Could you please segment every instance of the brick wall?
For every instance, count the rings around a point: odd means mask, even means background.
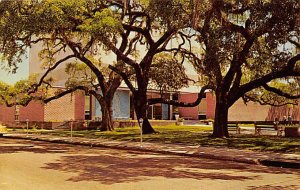
[[[293,120],[300,121],[300,104],[298,105],[289,105],[278,107],[271,107],[268,112],[267,119],[268,120],[275,120],[273,119],[278,118],[279,120],[283,120],[283,117],[286,116],[291,115],[293,119]]]
[[[228,120],[231,121],[263,121],[267,119],[268,114],[270,107],[271,106],[261,106],[260,104],[251,102],[247,103],[247,105],[245,105],[242,99],[239,99],[229,110]]]
[[[44,121],[44,106],[41,102],[35,101],[31,102],[25,107],[21,106],[20,107],[19,120],[22,121],[26,121],[26,119],[29,119],[31,121]]]
[[[96,101],[94,96],[92,96],[91,99],[91,116],[92,120],[95,120],[96,112]]]
[[[180,117],[192,117],[192,119],[198,119],[198,106],[194,106],[196,107],[180,107],[178,108]],[[197,93],[192,93],[188,94],[179,94],[178,100],[182,102],[186,102],[190,103],[195,101],[197,99],[198,95]]]
[[[15,107],[7,107],[3,105],[0,105],[0,122],[4,122],[2,123],[9,122],[13,122],[15,117]]]
[[[276,117],[280,120],[282,120],[284,116],[288,116],[289,114],[292,116],[293,120],[295,120],[299,121],[300,119],[300,105],[293,106],[291,105],[283,106],[279,107],[263,106],[257,103],[249,102],[246,106],[240,98],[229,110],[229,120],[233,121],[235,120],[246,121],[265,121],[263,120],[273,121]]]
[[[80,91],[76,91],[74,95],[75,95],[74,115],[74,119],[77,120],[84,120],[85,118],[85,96],[84,92]]]
[[[206,115],[207,119],[214,119],[215,113],[216,99],[212,92],[207,92],[206,95],[206,100],[207,104]]]
[[[300,120],[300,105],[296,106],[285,106],[279,107],[263,106],[257,103],[251,102],[247,103],[247,105],[245,105],[241,98],[229,109],[229,113],[228,118],[231,121],[255,121],[274,120],[275,117],[282,119],[284,115],[289,115],[290,113],[293,119],[294,120]],[[206,114],[208,119],[209,118],[214,118],[216,101],[214,96],[212,92],[211,94],[210,92],[206,94],[207,110]]]
[[[75,102],[76,98],[75,97],[75,93],[71,93],[73,94],[68,94],[58,99],[52,101],[46,104],[45,103],[44,117],[45,121],[64,121],[72,119],[74,120],[75,118]]]

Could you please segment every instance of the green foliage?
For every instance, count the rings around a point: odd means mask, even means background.
[[[110,77],[108,72],[101,63],[98,53],[98,49],[108,50],[100,47],[105,45],[107,41],[116,41],[122,29],[122,23],[119,12],[110,6],[110,2],[104,1],[66,0],[44,0],[42,1],[30,0],[24,1],[0,1],[0,46],[3,59],[7,60],[10,67],[13,66],[17,67],[21,60],[21,55],[25,53],[27,49],[33,46],[40,48],[38,54],[41,60],[41,67],[47,71],[45,76],[41,76],[47,87],[52,86],[56,81],[50,76],[52,71],[66,66],[66,73],[70,76],[65,85],[68,89],[78,86],[96,87],[98,91],[99,83],[109,83],[114,76]],[[13,97],[26,102],[33,96],[23,94],[23,89],[19,89],[23,98]],[[100,85],[108,88],[110,84]],[[39,98],[44,100],[44,96]],[[44,87],[38,87],[43,90]],[[30,90],[30,88],[25,89]]]
[[[87,87],[91,86],[96,83],[96,79],[95,75],[86,64],[79,62],[72,62],[74,63],[70,63],[66,64],[65,72],[69,75],[69,76],[66,82],[65,81],[65,86],[69,88],[75,87],[80,85],[83,86],[87,86]]]
[[[45,86],[41,87],[41,90],[37,93],[28,94],[29,91],[33,91],[34,85],[38,84],[37,83],[37,77],[36,75],[32,75],[26,80],[21,80],[17,82],[13,85],[9,85],[5,83],[0,81],[0,103],[3,104],[7,103],[12,105],[16,104],[23,105],[27,105],[31,99],[42,99],[47,96],[46,95],[46,91]]]
[[[124,34],[122,22],[121,13],[117,8],[116,4],[112,5],[112,1],[61,0],[28,0],[24,1],[16,1],[8,2],[0,1],[0,51],[10,67],[18,65],[21,61],[21,56],[25,53],[28,48],[37,49],[39,57],[41,60],[40,65],[46,71],[40,75],[39,82],[35,83],[31,88],[27,88],[27,84],[23,82],[18,83],[16,88],[12,86],[13,92],[2,99],[10,106],[17,104],[27,105],[32,100],[41,100],[45,103],[54,100],[77,90],[81,90],[91,94],[100,102],[102,106],[110,104],[114,94],[121,82],[121,78],[105,68],[108,64],[112,64],[114,60],[103,66],[99,60],[102,52],[107,52],[111,50],[111,44],[117,44],[117,39],[120,39],[120,33]],[[52,92],[49,89],[57,81],[50,76],[59,76],[61,69],[66,66],[65,70],[69,77],[65,84],[65,89]],[[112,129],[112,126],[104,126],[108,129]],[[23,88],[17,89],[20,84]],[[44,94],[47,89],[50,93]],[[103,104],[104,100],[110,103]],[[121,67],[120,63],[117,67]],[[102,94],[98,92],[101,90]]]
[[[247,98],[253,101],[256,101],[264,105],[270,104],[275,106],[288,105],[292,106],[294,105],[298,105],[298,99],[289,99],[283,96],[281,96],[273,92],[267,90],[261,87],[262,88],[255,89],[247,93],[246,94]],[[268,85],[275,88],[280,90],[284,93],[292,95],[299,95],[300,93],[300,83],[299,83],[293,79],[287,79],[285,80],[275,80],[269,83]]]
[[[179,90],[180,89],[188,86],[188,76],[186,75],[184,66],[178,61],[177,57],[164,53],[166,54],[159,54],[156,56],[154,58],[152,66],[150,73],[151,82],[153,87],[160,90],[162,92]]]
[[[188,24],[190,24],[190,18],[192,10],[193,4],[189,3],[186,2],[188,1],[182,0],[151,0],[146,10],[149,11],[150,14],[152,18],[160,18],[156,20],[160,26],[165,26],[168,28],[173,28],[171,27],[179,28],[188,27]],[[154,27],[158,29],[161,27]]]
[[[2,133],[7,132],[7,128],[6,127],[1,125],[1,122],[0,124],[0,133]]]
[[[41,1],[30,0],[26,1],[1,1],[0,4],[0,24],[0,44],[2,47],[1,52],[5,60],[7,60],[10,66],[16,66],[21,60],[21,55],[26,52],[26,48],[39,41],[44,44],[44,49],[41,50],[40,55],[44,63],[44,67],[51,66],[56,60],[56,55],[66,48],[66,44],[60,42],[65,39],[72,40],[76,43],[87,43],[90,38],[94,38],[94,44],[117,37],[122,27],[118,13],[108,8],[103,8],[102,2],[79,0],[45,0]]]
[[[10,89],[10,86],[7,84],[1,81],[0,82],[0,98],[1,96],[0,101],[1,105],[2,104],[4,100],[9,98],[9,96],[7,95]]]
[[[93,18],[84,19],[82,24],[78,26],[78,30],[79,29],[83,32],[90,34],[92,34],[92,36],[97,36],[103,38],[111,37],[115,34],[116,34],[122,30],[122,26],[120,22],[120,19],[115,15],[111,9],[104,9],[100,12],[96,12]]]
[[[112,50],[115,44],[116,50],[120,44],[120,39],[124,39],[128,31],[128,46],[121,51],[125,55],[117,57],[133,67],[137,71],[141,71],[140,76],[145,77],[139,80],[138,86],[146,86],[148,82],[148,68],[151,68],[153,55],[167,48],[171,39],[181,44],[176,53],[183,54],[193,63],[202,79],[213,86],[213,89],[223,90],[223,97],[229,98],[240,95],[235,101],[245,93],[240,87],[264,76],[281,70],[295,53],[293,44],[289,44],[293,49],[284,48],[289,40],[299,36],[299,0],[277,0],[261,1],[253,0],[245,1],[217,0],[194,1],[178,0],[152,0],[132,1],[133,11],[125,15],[121,15],[127,10],[120,10],[118,6],[109,6],[109,1],[60,0],[0,1],[0,37],[1,53],[10,66],[15,66],[21,61],[20,56],[32,45],[39,42],[44,44],[39,56],[44,60],[44,68],[48,69],[54,65],[61,52],[75,52],[78,59],[86,58],[89,54],[93,55],[96,51],[94,47],[105,46],[100,50]],[[176,90],[187,85],[184,69],[177,59],[163,54],[154,58],[151,74],[153,84],[162,91],[171,90]],[[91,63],[89,68],[81,63],[73,62],[68,65],[66,71],[71,75],[66,86],[87,85],[93,85],[96,79],[105,80],[95,60],[90,59]],[[299,89],[299,78],[289,77],[288,84],[292,87]],[[148,57],[142,58],[143,52],[137,59],[133,59],[140,44]],[[158,46],[157,37],[164,35],[166,30],[171,33]],[[133,70],[121,67],[121,71],[126,75]],[[125,65],[119,59],[116,67]],[[254,89],[261,90],[258,85],[252,85]],[[296,65],[296,71],[300,70],[299,61]],[[134,65],[141,59],[141,65]],[[10,92],[9,88],[4,85],[3,88]],[[259,98],[262,92],[254,94]],[[94,74],[89,74],[91,67]]]
[[[189,54],[186,55],[191,61],[198,71],[203,84],[208,83],[214,86],[215,89],[226,89],[226,93],[230,92],[231,96],[238,95],[239,87],[261,78],[263,79],[252,85],[256,92],[248,92],[248,94],[254,95],[258,98],[264,96],[265,100],[273,100],[275,93],[267,93],[260,86],[273,80],[272,86],[278,86],[288,93],[299,94],[299,76],[283,76],[288,73],[283,71],[282,77],[278,76],[277,78],[267,80],[264,76],[281,71],[286,66],[288,62],[296,53],[296,46],[289,41],[294,40],[299,45],[300,28],[299,17],[299,1],[295,0],[289,0],[283,1],[279,0],[261,1],[229,1],[207,1],[202,6],[198,6],[199,12],[197,21],[194,27],[195,40],[200,48],[192,49],[193,54],[198,56],[199,60],[194,61],[194,57]],[[295,65],[294,70],[299,72],[299,60]]]

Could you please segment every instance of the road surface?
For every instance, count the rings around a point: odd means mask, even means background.
[[[296,190],[300,189],[300,171],[295,169],[288,169],[251,165],[225,161],[220,161],[214,160],[148,153],[101,148],[78,146],[21,140],[16,140],[0,138],[0,190],[51,190],[55,189],[66,190],[92,190],[96,189],[115,190],[183,190],[228,189],[232,190],[249,189],[269,190],[275,189]]]

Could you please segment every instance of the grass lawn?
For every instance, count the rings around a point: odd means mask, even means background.
[[[7,132],[7,129],[4,125],[3,127],[0,123],[0,133],[4,133]]]
[[[231,138],[223,139],[221,138],[217,139],[208,137],[212,132],[212,126],[182,126],[170,125],[168,126],[153,126],[158,133],[153,134],[143,135],[143,141],[148,142],[178,143],[180,144],[193,145],[212,146],[245,149],[259,151],[289,152],[300,153],[300,140],[296,138],[292,138],[272,136],[268,135],[269,136],[256,136],[252,134],[241,134],[239,135],[235,134],[231,134]],[[102,132],[94,130],[88,131],[73,131],[73,136],[76,137],[99,138],[104,138],[108,139],[132,141],[140,141],[140,131],[138,127],[129,127],[127,128],[118,128],[113,131],[106,132]],[[34,133],[47,134],[55,136],[70,136],[70,131],[62,131],[42,130],[32,129],[29,133]],[[17,130],[21,131],[25,132],[25,130]]]

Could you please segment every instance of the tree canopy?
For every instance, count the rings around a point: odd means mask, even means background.
[[[150,87],[153,86],[153,88],[158,90],[161,94],[169,92],[173,92],[181,89],[184,87],[188,87],[188,82],[192,80],[187,76],[185,69],[186,70],[182,63],[180,63],[178,59],[175,57],[171,55],[167,54],[159,54],[155,57],[154,58],[153,63],[151,67],[150,76]]]
[[[55,80],[48,81],[51,73],[63,65],[67,65],[66,71],[70,75],[66,85],[66,90],[55,96],[46,98],[49,101],[61,97],[66,94],[71,93],[77,90],[82,90],[96,97],[101,105],[103,114],[107,122],[103,122],[103,129],[112,129],[111,113],[110,109],[112,102],[113,95],[121,83],[122,79],[111,71],[106,70],[104,65],[115,64],[118,60],[116,59],[104,64],[100,64],[100,51],[107,51],[107,47],[102,42],[109,41],[113,43],[120,35],[122,24],[120,21],[121,14],[112,8],[113,4],[109,1],[95,1],[73,0],[69,1],[61,0],[51,0],[39,1],[32,0],[28,1],[0,1],[0,8],[1,21],[0,30],[1,53],[8,62],[9,66],[16,68],[21,61],[21,56],[26,53],[26,48],[36,46],[40,47],[39,54],[44,71],[38,78],[36,82],[31,84],[31,88],[26,92],[30,95],[36,94],[43,85],[50,86],[55,85]],[[120,51],[123,52],[129,43],[127,40],[122,40]],[[118,62],[117,68],[122,68],[122,63]],[[88,69],[92,74],[84,76]],[[128,37],[129,33],[123,35]],[[23,104],[21,101],[17,103]]]
[[[203,47],[203,53],[201,59],[195,52],[192,54],[187,54],[194,62],[194,64],[200,74],[203,75],[205,83],[210,83],[216,93],[217,105],[216,110],[214,136],[228,136],[226,125],[228,108],[232,105],[240,98],[248,99],[253,90],[257,90],[262,87],[266,90],[287,98],[299,98],[299,87],[297,81],[300,75],[300,64],[299,66],[300,55],[295,52],[299,43],[295,37],[299,36],[299,1],[294,0],[278,1],[280,0],[260,1],[229,1],[213,0],[208,2],[208,6],[201,10],[198,21],[194,25],[196,40],[200,47]],[[290,85],[292,83],[298,87],[296,90],[284,93],[279,93],[283,91],[277,87],[282,87],[282,84]],[[271,87],[271,85],[279,79],[284,82],[279,85]],[[259,98],[263,96],[255,96]]]
[[[16,66],[26,48],[38,43],[43,43],[43,48],[40,55],[45,62],[46,72],[34,89],[41,85],[49,72],[57,68],[61,63],[78,61],[84,63],[84,67],[70,64],[68,70],[74,76],[69,80],[69,84],[77,84],[70,91],[81,88],[91,93],[101,101],[103,107],[111,103],[103,100],[110,100],[123,79],[132,93],[137,117],[144,119],[144,125],[149,129],[143,128],[143,132],[153,132],[146,116],[147,107],[151,104],[158,103],[165,103],[182,106],[196,106],[201,100],[201,94],[207,89],[214,90],[216,97],[216,109],[213,135],[217,137],[228,137],[227,123],[228,117],[228,110],[238,99],[243,98],[245,102],[250,101],[257,101],[263,104],[272,104],[276,105],[294,103],[299,97],[300,56],[299,51],[300,21],[298,0],[250,0],[246,1],[218,0],[194,0],[190,1],[178,0],[124,0],[91,1],[77,0],[49,0],[37,1],[0,1],[1,18],[0,33],[1,52],[11,66]],[[166,70],[169,63],[178,63],[189,61],[196,69],[203,87],[199,94],[199,98],[193,103],[186,103],[163,99],[147,100],[147,90],[151,81],[151,72],[155,67]],[[111,70],[106,76],[106,70],[100,69],[95,60],[88,55],[96,55],[100,51],[112,52],[116,57],[115,63],[108,65]],[[102,95],[88,88],[78,85],[75,71],[85,72],[86,66],[94,73],[89,77],[94,77],[97,82],[90,84],[93,88],[101,90]],[[71,53],[61,59],[57,59],[58,54],[65,51]],[[156,85],[165,89],[170,88],[157,81]],[[166,82],[168,78],[153,77],[158,80]],[[175,88],[181,88],[180,84],[173,80]],[[174,69],[182,70],[179,63]],[[84,83],[81,76],[80,83]],[[166,56],[159,57],[160,53]],[[293,102],[284,98],[293,99]],[[110,112],[109,105],[106,110]]]

